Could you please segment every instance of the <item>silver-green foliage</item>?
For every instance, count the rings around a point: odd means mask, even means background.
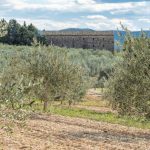
[[[5,36],[7,33],[8,23],[3,19],[1,20],[0,21],[0,38]]]
[[[51,101],[55,99],[55,97],[59,97],[60,99],[69,101],[70,103],[73,101],[80,100],[85,93],[88,86],[88,77],[82,67],[73,63],[68,59],[67,50],[57,49],[57,47],[28,47],[14,47],[14,53],[8,60],[7,55],[3,56],[6,57],[6,64],[1,74],[1,78],[0,83],[1,83],[0,90],[0,100],[5,103],[11,104],[14,109],[16,107],[19,108],[32,101],[30,100],[37,99],[44,101],[44,109],[46,109],[48,101]]]
[[[104,50],[98,50],[92,51],[94,50],[80,49],[70,49],[69,53],[69,57],[74,63],[79,64],[86,70],[90,77],[94,79],[95,80],[93,86],[96,87],[104,87],[105,81],[107,81],[107,80],[113,71],[115,65],[121,61],[122,61],[122,57],[117,54],[114,54],[108,51]]]
[[[139,115],[147,117],[150,117],[150,39],[149,39],[143,34],[138,38],[133,37],[128,33],[124,47],[124,53],[123,58],[124,58],[123,62],[118,65],[114,72],[113,76],[109,81],[108,91],[107,94],[112,105],[114,109],[118,110],[119,114],[128,115]]]

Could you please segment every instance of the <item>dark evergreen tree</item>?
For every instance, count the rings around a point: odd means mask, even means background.
[[[31,45],[32,40],[30,38],[29,32],[30,33],[27,26],[26,25],[25,21],[22,27],[21,25],[19,32],[20,33],[19,37],[20,35],[20,40],[19,44],[22,45]]]
[[[22,27],[17,21],[13,19],[8,22],[10,23],[7,23],[3,18],[0,22],[0,42],[6,43],[14,45],[32,45],[32,43],[34,43],[35,38],[38,44],[40,42],[42,44],[47,44],[45,36],[40,34],[37,28],[32,24],[31,24],[27,26],[25,21]]]
[[[18,45],[20,42],[20,31],[19,33],[21,26],[16,20],[13,19],[9,21],[8,26],[8,32],[6,37],[8,37],[6,39],[8,43],[9,44],[13,44]]]
[[[35,36],[39,35],[38,34],[38,30],[32,23],[28,26],[28,30],[32,32],[34,35]]]

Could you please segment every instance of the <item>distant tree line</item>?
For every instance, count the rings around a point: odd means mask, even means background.
[[[32,24],[26,25],[26,22],[23,23],[23,25],[19,24],[15,19],[11,19],[8,23],[5,19],[1,19],[3,20],[0,20],[0,42],[3,43],[14,45],[32,45],[32,43],[37,42],[35,43],[47,44],[45,36],[41,35],[37,28]]]

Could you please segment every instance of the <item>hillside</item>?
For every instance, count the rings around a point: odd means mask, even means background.
[[[126,37],[126,32],[124,31],[120,31],[114,30],[114,35],[115,45],[115,49],[118,49],[118,45],[117,47],[116,42],[118,42],[122,45],[124,43],[125,35]],[[139,37],[141,35],[141,31],[135,31],[130,33],[135,37]],[[150,31],[142,31],[149,37],[150,37]],[[119,36],[120,35],[122,36]]]

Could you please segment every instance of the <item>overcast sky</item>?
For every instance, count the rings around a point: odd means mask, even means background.
[[[0,18],[4,18],[8,20],[13,18],[18,20],[21,24],[24,20],[28,23],[32,23],[40,29],[53,30],[57,30],[67,28],[89,28],[97,30],[114,30],[120,27],[120,22],[131,30],[141,30],[141,28],[145,30],[150,30],[150,0],[132,0],[134,1],[128,0],[0,0]]]

